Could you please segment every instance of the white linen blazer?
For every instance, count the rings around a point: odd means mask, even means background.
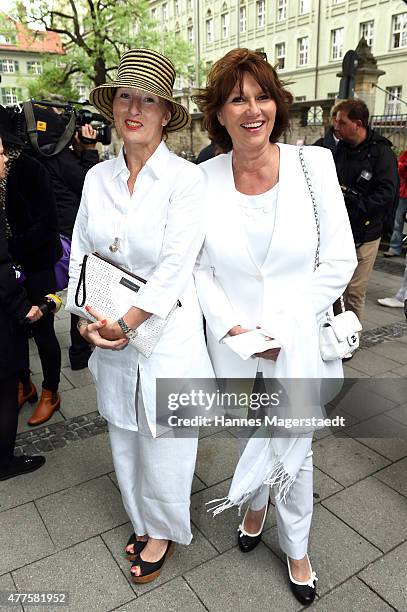
[[[201,309],[198,301],[192,273],[196,258],[204,238],[204,219],[202,201],[203,175],[198,167],[170,152],[163,141],[139,172],[132,195],[128,192],[127,181],[129,174],[122,151],[117,158],[97,164],[87,173],[80,206],[74,229],[71,248],[69,292],[75,292],[84,255],[95,251],[149,281],[145,288],[134,296],[134,305],[164,318],[179,298],[182,305],[174,312],[150,358],[146,358],[130,345],[120,352],[95,348],[89,362],[89,367],[96,381],[99,411],[108,421],[121,428],[138,430],[135,405],[138,370],[146,414],[151,430],[155,430],[156,379],[161,377],[174,378],[214,377],[204,340]],[[120,251],[111,254],[109,247],[116,235],[120,235]]]
[[[357,263],[353,239],[343,198],[330,151],[317,147],[304,147],[304,155],[317,201],[320,221],[320,265],[314,273],[314,261],[317,244],[317,231],[312,202],[299,159],[298,147],[279,143],[280,156],[279,187],[275,226],[267,256],[262,266],[257,266],[250,253],[242,219],[238,210],[239,199],[246,197],[235,189],[232,167],[232,153],[220,155],[200,165],[207,178],[204,198],[206,206],[206,237],[195,268],[195,280],[199,298],[208,326],[208,349],[217,377],[253,378],[259,368],[266,377],[296,378],[343,377],[341,361],[323,362],[320,356],[318,337],[320,320],[342,294],[352,275]],[[255,358],[244,361],[221,341],[230,329],[237,324],[247,328],[263,327],[282,344],[282,349],[276,362]]]

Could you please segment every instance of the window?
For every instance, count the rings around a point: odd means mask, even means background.
[[[298,58],[297,62],[299,66],[304,66],[308,64],[308,57],[309,41],[309,37],[307,36],[308,37],[303,37],[298,39],[297,44],[298,54]]]
[[[206,74],[207,76],[213,64],[213,62],[211,61],[207,61],[205,67]]]
[[[331,31],[331,59],[336,60],[341,59],[343,55],[343,46],[344,28],[339,28]]]
[[[165,22],[167,21],[168,17],[168,7],[167,3],[163,3],[161,8],[162,14],[162,21]]]
[[[294,99],[295,102],[301,102],[306,101],[306,96],[295,96]]]
[[[266,26],[265,25],[265,0],[257,0],[256,5],[257,23],[258,28]]]
[[[0,60],[0,72],[5,73],[14,73],[19,71],[19,65],[18,61],[10,59],[2,59],[4,60]]]
[[[42,65],[40,61],[27,61],[27,71],[29,74],[38,75],[42,74]]]
[[[187,28],[187,39],[188,43],[192,44],[193,42],[194,35],[193,32],[193,26],[191,25],[190,24]]]
[[[360,38],[364,37],[369,47],[372,47],[373,43],[374,25],[374,20],[370,21],[364,22],[360,24]]]
[[[319,106],[313,106],[309,108],[307,115],[307,125],[322,125],[323,123],[323,111],[321,107]]]
[[[407,13],[402,13],[397,15],[393,16],[392,21],[392,48],[402,48],[407,46]]]
[[[335,99],[337,97],[338,93],[339,92],[328,92],[327,94],[327,98],[331,99]]]
[[[180,10],[180,0],[174,0],[174,14],[176,17],[179,16]]]
[[[221,26],[222,38],[228,38],[229,34],[229,13],[225,13],[221,15]]]
[[[286,19],[287,17],[287,0],[277,0],[277,21],[282,21]]]
[[[310,11],[310,0],[299,0],[299,15],[303,15],[309,13]]]
[[[153,21],[157,20],[157,9],[155,8],[154,7],[151,11],[151,17]]]
[[[192,11],[193,10],[192,1],[193,0],[187,0],[187,9],[188,11]]]
[[[247,11],[246,6],[242,6],[244,7],[240,7],[239,14],[239,29],[240,33],[246,32],[247,26]]]
[[[176,22],[175,25],[174,32],[176,37],[179,37],[180,35],[180,27],[179,22]]]
[[[20,88],[12,87],[7,88],[1,88],[1,96],[2,104],[5,105],[15,104],[22,99],[22,93]]]
[[[78,86],[77,84],[78,96],[78,100],[81,101],[86,101],[88,96],[88,88],[83,85],[79,84]]]
[[[213,18],[210,18],[206,20],[206,29],[207,39],[207,43],[212,43],[213,41]]]
[[[386,96],[384,114],[387,115],[397,115],[401,114],[401,103],[400,101],[402,93],[402,86],[401,85],[397,86],[391,86],[386,88]]]
[[[277,64],[278,62],[278,69],[282,70],[283,69],[285,68],[285,42],[276,44],[275,49],[275,58]]]
[[[17,41],[16,42],[16,37],[15,35],[3,34],[0,34],[0,44],[3,45],[15,45]]]

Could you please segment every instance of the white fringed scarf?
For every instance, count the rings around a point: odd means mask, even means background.
[[[298,473],[311,447],[312,437],[265,438],[254,437],[249,440],[236,468],[228,495],[224,498],[211,500],[208,504],[216,504],[208,509],[215,516],[225,510],[234,506],[238,507],[240,513],[242,506],[258,492],[264,484],[274,488],[276,499],[285,502]]]

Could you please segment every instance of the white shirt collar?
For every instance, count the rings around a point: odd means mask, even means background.
[[[165,172],[166,167],[170,154],[169,150],[165,143],[162,140],[154,152],[148,159],[144,166],[150,169],[156,178],[159,179]],[[123,145],[115,161],[112,178],[116,178],[121,172],[126,171],[127,175],[129,173],[124,156],[124,148]]]

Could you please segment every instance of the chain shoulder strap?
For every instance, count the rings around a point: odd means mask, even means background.
[[[311,180],[306,163],[304,157],[304,147],[300,146],[298,150],[299,157],[301,165],[307,185],[310,195],[312,201],[315,221],[316,225],[317,233],[317,246],[314,261],[314,271],[318,268],[320,261],[319,262],[320,244],[320,223],[318,209],[316,201],[315,194],[313,189]]]

